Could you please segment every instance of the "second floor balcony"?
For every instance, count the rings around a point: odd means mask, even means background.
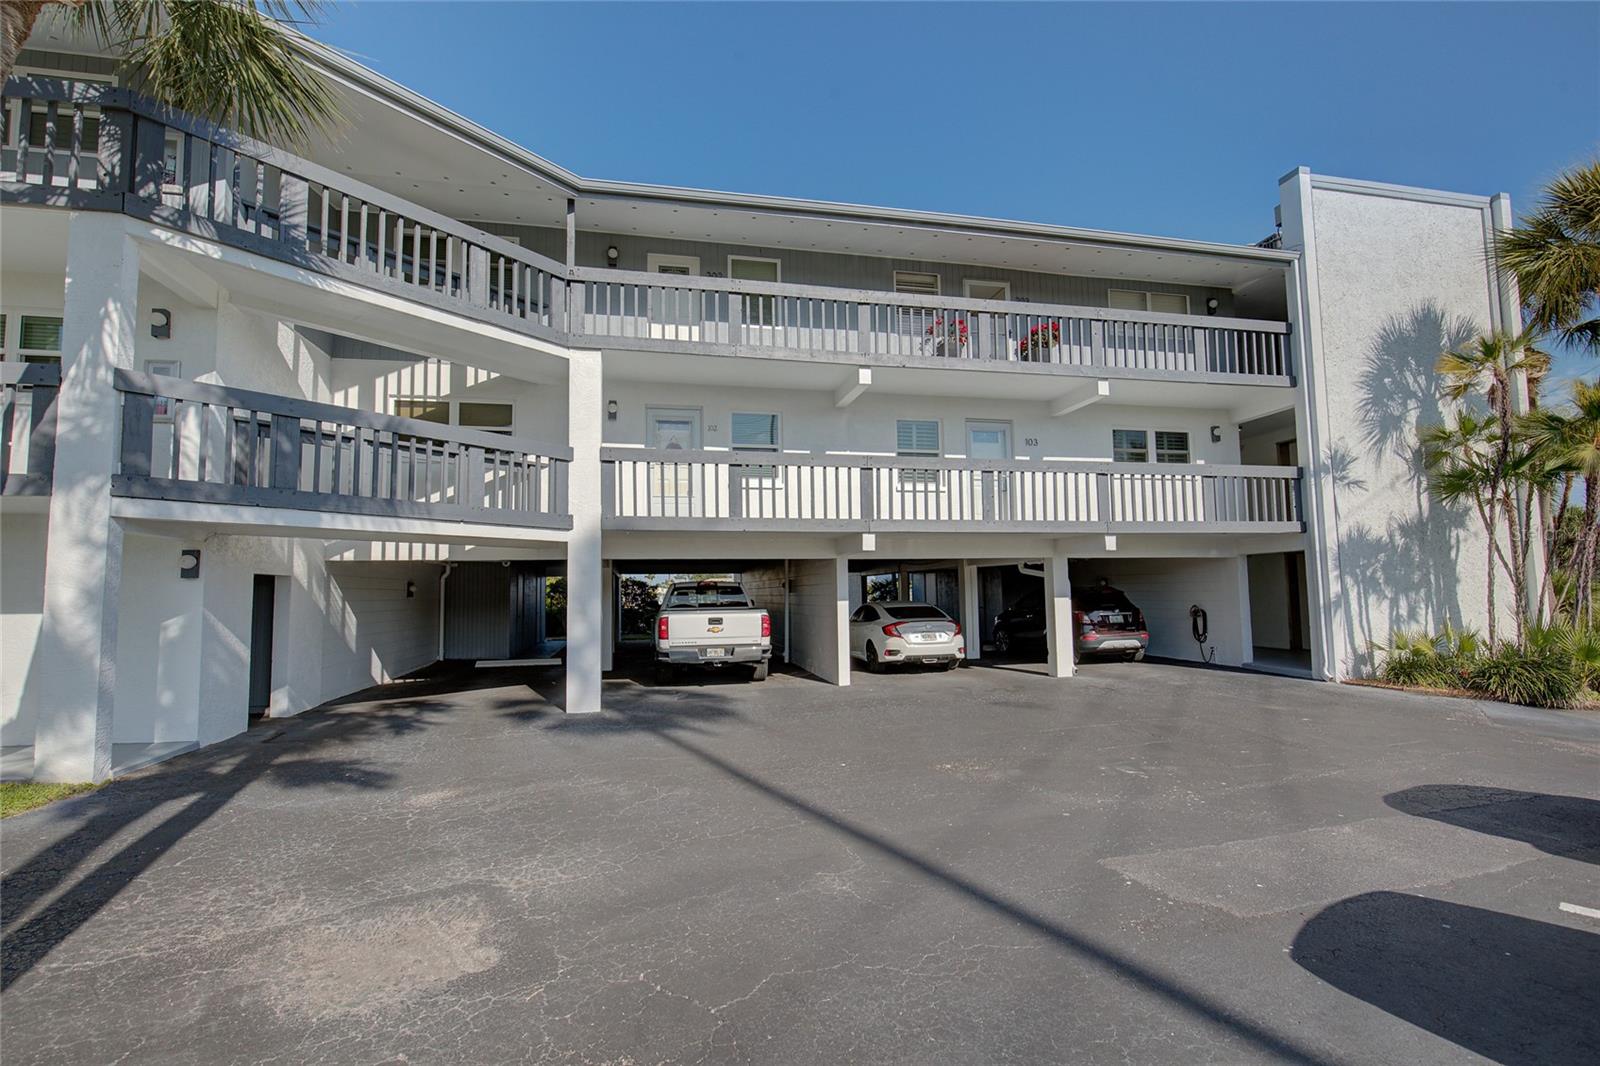
[[[1294,356],[1288,325],[1278,321],[918,294],[586,267],[559,261],[326,167],[142,99],[124,88],[16,77],[6,84],[7,141],[0,153],[0,190],[6,203],[114,210],[297,266],[506,326],[517,331],[575,346],[936,367],[980,366],[1036,372],[1287,387],[1295,381]]]

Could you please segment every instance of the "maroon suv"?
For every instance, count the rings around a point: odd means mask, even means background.
[[[1075,655],[1123,655],[1134,660],[1144,659],[1148,645],[1149,637],[1143,613],[1119,590],[1103,582],[1099,585],[1073,590],[1073,620],[1075,635]],[[1029,592],[997,616],[994,634],[997,649],[1004,655],[1023,643],[1043,642],[1046,629],[1042,590]]]

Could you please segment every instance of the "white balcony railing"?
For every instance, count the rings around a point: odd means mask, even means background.
[[[1236,466],[824,456],[609,448],[603,450],[602,507],[607,527],[622,529],[703,530],[781,529],[886,531],[1161,532],[1299,532],[1302,528],[1298,467]]]

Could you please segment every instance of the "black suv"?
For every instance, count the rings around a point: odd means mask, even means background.
[[[1074,658],[1085,655],[1120,654],[1137,661],[1145,657],[1149,639],[1144,616],[1122,591],[1103,582],[1095,586],[1073,592]],[[1045,638],[1046,623],[1042,589],[1027,593],[995,618],[995,645],[1000,654],[1007,654],[1023,644],[1041,643]]]

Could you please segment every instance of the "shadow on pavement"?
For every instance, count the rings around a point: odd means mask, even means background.
[[[1413,787],[1384,796],[1385,803],[1398,811],[1491,835],[1525,842],[1549,854],[1600,864],[1600,800],[1474,785],[1442,784]]]
[[[1399,893],[1375,892],[1345,899],[1320,911],[1301,928],[1293,943],[1290,956],[1303,968],[1342,991],[1478,1055],[1504,1064],[1590,1064],[1600,1061],[1600,1013],[1594,996],[1600,988],[1600,934],[1477,908]]]

